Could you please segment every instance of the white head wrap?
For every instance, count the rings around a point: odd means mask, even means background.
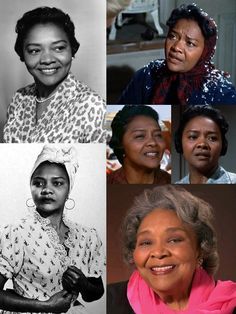
[[[77,154],[76,149],[72,146],[66,146],[44,145],[43,149],[37,158],[31,173],[31,177],[39,165],[44,162],[47,161],[54,163],[62,164],[65,166],[69,179],[70,186],[69,187],[69,193],[70,193],[73,187],[76,173],[79,166],[78,163],[77,158]]]

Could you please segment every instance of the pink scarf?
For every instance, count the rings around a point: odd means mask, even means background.
[[[127,292],[127,296],[130,304],[136,314],[172,314],[176,313],[181,314],[232,314],[234,309],[236,306],[236,283],[229,281],[218,281],[215,283],[213,278],[207,274],[205,270],[198,268],[195,273],[187,309],[178,311],[172,310],[163,303],[160,299],[141,277],[138,271],[134,271],[129,280]]]

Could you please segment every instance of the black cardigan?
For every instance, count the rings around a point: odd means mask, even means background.
[[[107,314],[134,314],[134,312],[131,307],[127,298],[127,281],[123,282],[120,282],[107,285]]]

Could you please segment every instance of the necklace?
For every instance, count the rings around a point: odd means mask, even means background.
[[[56,92],[52,94],[52,95],[48,97],[43,99],[38,99],[36,96],[35,98],[38,103],[43,103],[49,100],[54,97],[57,91]]]

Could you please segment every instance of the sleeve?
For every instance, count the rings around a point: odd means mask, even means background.
[[[19,231],[19,227],[10,225],[8,225],[0,229],[0,272],[5,278],[12,279],[19,272],[22,266],[24,253],[23,248],[23,243],[22,238]]]
[[[106,264],[103,244],[95,229],[91,229],[86,227],[81,227],[78,231],[79,239],[77,236],[75,255],[76,262],[75,265],[83,272],[86,277],[94,277],[98,278],[98,277],[102,276]]]
[[[221,105],[223,104],[236,105],[236,90],[233,84],[224,77],[221,77],[218,81],[218,83],[215,87],[213,84],[214,96],[213,101],[210,102],[215,105],[219,104]]]
[[[86,110],[86,115],[84,121],[83,142],[86,143],[105,143],[106,141],[105,117],[106,111],[105,102],[100,96],[95,93],[92,93],[88,96],[89,98],[86,102],[85,106],[87,107]]]

